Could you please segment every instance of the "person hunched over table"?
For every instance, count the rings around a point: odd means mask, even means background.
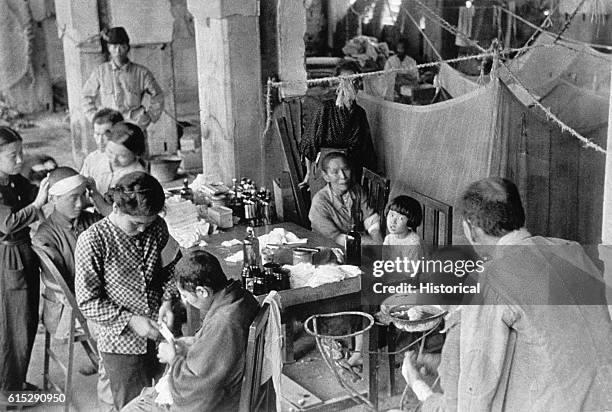
[[[204,250],[192,250],[176,266],[177,286],[183,300],[200,309],[202,316],[202,326],[193,337],[175,339],[174,343],[163,342],[159,345],[158,356],[159,360],[168,365],[168,372],[156,387],[146,388],[141,395],[126,406],[121,412],[160,412],[164,411],[189,412],[233,412],[238,410],[242,382],[249,329],[259,310],[259,305],[251,293],[243,289],[239,281],[227,279],[217,258]]]

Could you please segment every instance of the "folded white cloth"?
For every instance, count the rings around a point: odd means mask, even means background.
[[[172,395],[170,389],[169,378],[168,374],[164,374],[155,386],[155,389],[158,394],[155,400],[156,403],[160,405],[173,405],[173,400]]]
[[[221,244],[222,247],[225,247],[230,248],[235,245],[240,245],[243,243],[239,240],[237,239],[233,239],[228,241],[223,241]]]
[[[306,244],[308,240],[307,238],[298,238],[294,233],[287,231],[283,228],[275,228],[269,233],[258,237],[259,241],[260,249],[260,253],[267,245],[271,245],[296,244]]]
[[[242,250],[239,251],[225,258],[225,261],[231,263],[236,263],[244,260],[244,255]]]
[[[331,264],[327,265],[321,265],[317,267],[309,263],[299,263],[296,265],[287,265],[283,266],[290,271],[290,280],[291,288],[308,287],[316,287],[327,283],[331,283],[354,277],[362,273],[359,267],[350,265],[342,265],[340,266]]]
[[[270,309],[265,338],[264,359],[262,370],[262,381],[265,382],[271,377],[276,395],[276,408],[277,412],[281,412],[281,401],[282,393],[281,384],[282,366],[283,338],[281,326],[281,296],[275,291],[271,291],[262,302],[270,304]]]

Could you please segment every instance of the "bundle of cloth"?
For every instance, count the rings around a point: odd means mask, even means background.
[[[312,264],[302,262],[295,265],[284,265],[283,268],[290,270],[290,280],[291,288],[308,287],[316,287],[323,284],[336,282],[359,275],[361,271],[359,267],[350,265],[339,265],[329,264],[316,266]]]
[[[355,60],[359,63],[362,69],[368,69],[379,70],[383,69],[386,61],[389,55],[389,48],[387,44],[383,42],[379,42],[376,38],[362,35],[351,38],[342,49],[344,55]]]

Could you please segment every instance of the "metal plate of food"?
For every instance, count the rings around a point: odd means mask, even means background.
[[[408,332],[425,332],[438,326],[447,312],[436,306],[430,305],[398,305],[390,308],[387,314],[393,324],[399,329]]]

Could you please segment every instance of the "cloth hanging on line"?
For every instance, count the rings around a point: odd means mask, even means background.
[[[458,25],[457,27],[458,31],[462,33],[471,38],[473,20],[475,13],[475,8],[473,7],[468,8],[464,7],[460,7],[459,12]],[[467,47],[471,45],[461,36],[456,36],[455,45],[461,47]]]
[[[495,78],[486,85],[456,98],[427,106],[410,106],[390,102],[360,93],[358,100],[367,113],[377,151],[383,158],[385,174],[392,182],[390,198],[400,195],[406,187],[453,206],[469,183],[490,176],[507,176],[519,185],[527,211],[538,211],[527,214],[527,227],[534,232],[558,237],[577,238],[581,235],[578,230],[580,218],[577,214],[569,216],[561,205],[585,203],[585,207],[593,207],[596,203],[592,196],[586,198],[579,184],[579,164],[576,160],[576,153],[581,150],[579,142],[561,131],[559,127],[549,122],[534,109],[525,106],[501,80]],[[453,244],[465,244],[460,216],[455,215],[453,225]]]

